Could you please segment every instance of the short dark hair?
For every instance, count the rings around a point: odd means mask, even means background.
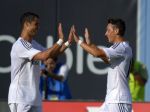
[[[53,58],[54,61],[57,62],[58,58],[59,57],[57,57]]]
[[[108,18],[108,22],[107,20],[108,24],[111,23],[113,26],[114,24],[116,28],[117,27],[119,30],[119,34],[117,35],[123,36],[125,32],[126,28],[125,22],[121,19],[117,18]]]
[[[20,18],[20,22],[22,27],[25,22],[30,22],[30,23],[36,19],[36,18],[39,19],[39,16],[36,14],[31,12],[27,12],[23,14]]]

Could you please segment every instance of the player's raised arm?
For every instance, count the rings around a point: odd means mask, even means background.
[[[62,46],[60,50],[60,54],[64,52],[71,44],[73,40],[73,27],[71,27],[70,30],[69,34],[68,39]],[[62,30],[61,31],[62,33]]]
[[[88,29],[86,27],[85,30],[84,34],[85,40],[88,45],[91,45],[90,35]]]
[[[91,39],[90,32],[89,34],[88,28],[85,28],[85,33],[84,34],[85,40],[87,44],[94,48],[97,48],[96,45],[92,44]]]
[[[49,57],[53,58],[57,56],[58,56],[58,55],[60,51],[60,49],[63,43],[64,39],[63,33],[60,31],[62,31],[62,27],[61,23],[59,23],[58,30],[58,34],[59,40],[50,48],[49,48],[45,51],[41,52],[37,54],[33,57],[33,60],[43,60],[43,61],[48,59]]]
[[[106,55],[104,51],[101,49],[97,47],[93,44],[92,45],[90,41],[88,31],[89,30],[85,29],[86,43],[79,39],[79,38],[75,30],[75,28],[73,28],[73,34],[75,42],[79,44],[83,49],[92,55],[96,57],[100,57],[105,63],[108,63],[108,60]],[[87,44],[88,43],[89,43],[91,44]]]

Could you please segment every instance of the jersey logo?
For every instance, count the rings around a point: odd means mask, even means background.
[[[32,61],[32,64],[35,65],[39,65],[39,61]]]

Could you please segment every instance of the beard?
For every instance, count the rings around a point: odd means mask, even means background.
[[[29,35],[33,37],[34,36],[37,34],[37,30],[31,30],[29,34]]]

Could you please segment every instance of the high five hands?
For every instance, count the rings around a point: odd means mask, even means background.
[[[79,39],[79,35],[78,37],[74,24],[72,27],[72,31],[75,42],[79,44],[79,46],[82,42],[83,41]],[[91,44],[90,36],[87,28],[85,28],[85,32],[84,35],[85,39],[85,43],[89,45]]]
[[[71,45],[70,44],[74,41],[73,40],[80,45],[83,41],[79,39],[79,36],[78,36],[74,25],[72,25],[70,29],[70,30],[69,34],[68,39],[65,43],[65,44],[67,47]],[[91,43],[90,36],[89,32],[87,28],[85,28],[84,37],[86,38],[84,39],[86,44],[90,45]],[[59,23],[58,30],[58,36],[60,40],[61,38],[64,42],[64,37],[62,25],[63,24]]]
[[[68,39],[65,43],[66,46],[68,47],[73,41],[73,27],[72,29],[73,25],[70,29],[70,30],[69,34]],[[59,23],[58,28],[58,36],[60,40],[61,38],[64,42],[64,35],[62,25],[63,24]]]

